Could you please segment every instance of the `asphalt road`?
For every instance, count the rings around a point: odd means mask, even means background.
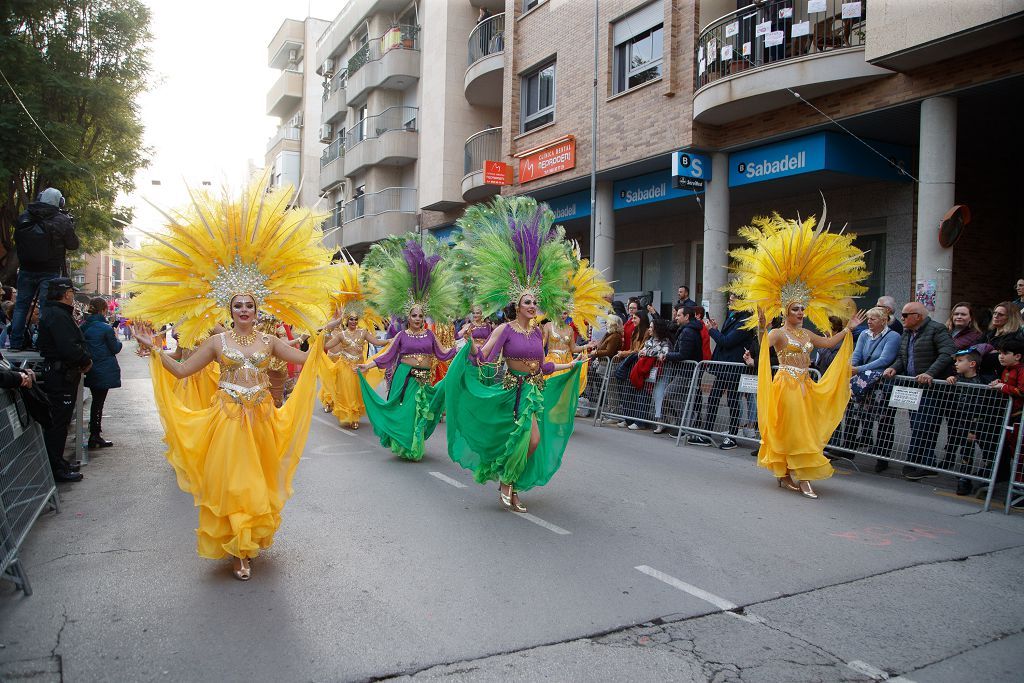
[[[673,446],[673,439],[579,422],[562,468],[548,486],[523,494],[529,516],[501,510],[496,485],[481,486],[447,458],[442,424],[421,463],[403,462],[380,447],[367,424],[355,433],[340,429],[329,415],[318,412],[275,545],[254,562],[254,579],[245,584],[232,579],[226,562],[205,561],[194,554],[196,512],[166,463],[145,364],[123,354],[125,385],[108,396],[105,435],[117,445],[94,454],[82,484],[61,486],[63,512],[41,517],[21,553],[36,593],[27,598],[0,581],[0,678],[12,680],[307,681],[364,680],[397,676],[452,680],[866,680],[900,676],[911,681],[1019,680],[1024,663],[1024,523],[1020,514],[981,513],[979,501],[956,498],[943,481],[934,486],[871,474],[843,473],[817,486],[817,502],[779,488],[746,452]]]

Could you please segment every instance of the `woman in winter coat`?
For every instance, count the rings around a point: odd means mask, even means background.
[[[101,425],[104,403],[109,389],[121,387],[120,367],[115,355],[122,350],[122,344],[118,339],[113,327],[107,323],[105,316],[108,310],[108,305],[105,299],[97,297],[90,300],[87,317],[82,327],[82,331],[88,351],[93,360],[92,367],[85,377],[85,386],[90,389],[92,397],[90,413],[90,436],[88,442],[88,448],[111,447],[113,443],[101,437]]]

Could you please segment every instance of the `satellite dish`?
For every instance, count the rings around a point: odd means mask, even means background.
[[[954,205],[943,217],[940,221],[938,239],[940,246],[944,248],[952,248],[962,236],[965,228],[971,222],[971,215],[969,207],[965,205]]]

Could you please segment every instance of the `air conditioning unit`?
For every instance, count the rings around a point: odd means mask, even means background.
[[[329,124],[323,124],[320,128],[320,142],[326,143],[330,143],[332,139],[332,126]]]
[[[333,77],[334,73],[334,60],[329,58],[324,61],[322,68],[322,72],[325,78],[329,78]]]
[[[296,128],[302,127],[302,112],[296,114],[290,119],[288,123],[289,127]]]

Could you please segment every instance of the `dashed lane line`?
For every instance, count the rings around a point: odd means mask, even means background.
[[[571,535],[571,532],[563,528],[546,521],[529,513],[513,513],[520,517],[560,535]]]
[[[356,436],[355,432],[342,427],[335,421],[329,420],[319,415],[314,414],[313,419],[321,423],[330,427],[333,427],[349,436]]]
[[[466,485],[452,478],[447,476],[442,473],[434,471],[430,471],[428,474],[454,487],[459,488],[466,488]]]

